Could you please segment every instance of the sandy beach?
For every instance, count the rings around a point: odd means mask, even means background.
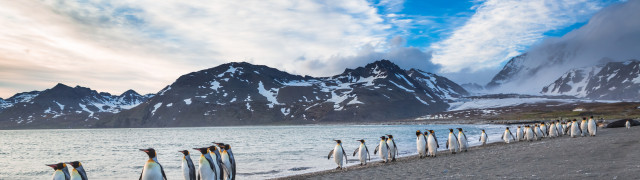
[[[330,170],[285,177],[279,179],[640,179],[640,127],[636,126],[630,129],[622,128],[598,129],[597,137],[582,137],[572,138],[565,136],[554,138],[546,138],[540,141],[526,142],[518,142],[507,144],[502,142],[489,144],[484,146],[471,148],[468,152],[453,154],[442,151],[434,158],[420,159],[416,156],[403,157],[394,162],[387,163],[375,162],[365,166],[352,166],[342,170]],[[474,140],[478,137],[469,137],[470,140]],[[443,146],[438,150],[444,150]]]

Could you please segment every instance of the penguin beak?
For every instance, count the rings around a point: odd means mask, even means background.
[[[150,151],[147,149],[139,149],[139,150],[144,152],[147,153]]]
[[[57,167],[57,164],[45,164],[45,165],[50,167],[55,168]]]

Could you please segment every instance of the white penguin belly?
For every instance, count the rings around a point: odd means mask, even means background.
[[[336,148],[335,146],[333,154],[334,158],[334,162],[340,167],[343,167],[343,150],[340,145],[336,145]]]
[[[162,180],[163,178],[160,165],[155,162],[156,161],[150,160],[148,160],[143,169],[142,180]]]
[[[366,150],[365,144],[362,144],[362,142],[359,148],[359,152],[358,153],[360,162],[364,164],[366,164],[367,153]]]
[[[187,160],[183,157],[182,162],[182,166],[183,176],[185,180],[189,180],[190,178],[190,173],[189,175],[190,170],[188,166]]]
[[[427,140],[428,150],[430,155],[433,156],[436,154],[437,150],[437,146],[438,146],[433,135],[429,135],[428,142]]]
[[[201,157],[199,163],[199,167],[198,172],[200,175],[200,179],[203,180],[214,180],[216,179],[215,172],[214,173],[207,159],[203,157]]]
[[[389,157],[388,157],[390,160],[394,158],[395,156],[395,147],[393,146],[393,142],[391,140],[387,140],[387,144],[389,148]]]
[[[65,180],[66,177],[65,177],[64,173],[60,170],[56,170],[53,175],[52,178],[54,180]]]
[[[386,145],[386,142],[385,141],[381,141],[379,145],[379,150],[378,150],[380,154],[379,155],[379,156],[382,160],[386,162],[386,160],[388,157],[388,149]]]
[[[418,136],[416,141],[417,147],[417,151],[421,157],[426,155],[426,147],[427,143],[423,135],[419,135],[421,136]]]
[[[588,130],[590,134],[590,135],[594,136],[592,135],[596,135],[596,129],[597,127],[594,120],[589,120],[588,126]]]

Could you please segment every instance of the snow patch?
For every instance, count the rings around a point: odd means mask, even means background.
[[[158,102],[155,106],[154,104],[154,108],[151,113],[152,113],[152,117],[153,116],[158,108],[161,107],[162,103],[161,101],[159,104]]]
[[[278,91],[279,89],[274,88],[270,90],[265,89],[265,88],[262,82],[260,80],[258,90],[260,94],[266,98],[270,103],[268,104],[269,108],[273,108],[274,105],[279,104],[276,97],[277,97]],[[271,92],[274,91],[276,92]]]

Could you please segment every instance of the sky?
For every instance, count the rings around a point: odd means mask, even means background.
[[[389,59],[404,69],[415,68],[443,75],[459,83],[486,84],[509,59],[550,38],[563,36],[585,25],[593,15],[603,8],[620,2],[609,0],[473,0],[469,1],[433,0],[285,0],[276,1],[248,0],[243,1],[205,0],[184,1],[180,0],[109,0],[24,0],[18,1],[0,0],[0,74],[0,97],[7,98],[19,92],[48,89],[61,82],[70,86],[78,85],[117,95],[131,88],[142,94],[155,93],[182,75],[226,63],[243,61],[273,67],[293,74],[317,76],[328,76],[340,73],[346,68],[355,68],[380,59]]]

